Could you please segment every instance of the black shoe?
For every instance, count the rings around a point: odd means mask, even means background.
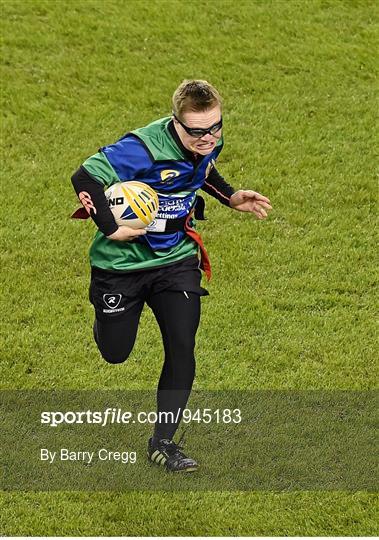
[[[184,455],[182,451],[182,447],[168,439],[162,439],[154,443],[151,437],[148,444],[148,459],[154,463],[166,467],[167,470],[171,472],[192,472],[197,470],[199,466],[195,460]]]

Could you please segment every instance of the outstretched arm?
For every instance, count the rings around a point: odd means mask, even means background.
[[[251,212],[255,214],[258,219],[265,219],[267,216],[267,211],[272,209],[270,201],[268,198],[256,192],[249,190],[241,190],[237,191],[230,185],[229,185],[214,167],[205,182],[202,188],[205,192],[219,200],[223,204],[239,211],[246,212]]]

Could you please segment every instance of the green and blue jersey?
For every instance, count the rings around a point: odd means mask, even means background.
[[[90,157],[83,163],[83,167],[90,177],[103,185],[105,189],[117,182],[136,180],[146,183],[158,193],[159,203],[158,220],[169,220],[183,218],[189,214],[194,206],[197,190],[204,187],[207,178],[212,169],[223,146],[223,139],[219,140],[217,145],[209,155],[200,156],[195,161],[173,135],[172,118],[166,117],[128,133],[115,143],[101,148],[98,153]],[[183,230],[167,233],[147,234],[132,242],[116,242],[109,239],[99,230],[96,234],[90,250],[91,265],[102,269],[118,271],[131,271],[152,268],[172,263],[196,254],[198,249],[197,245]]]

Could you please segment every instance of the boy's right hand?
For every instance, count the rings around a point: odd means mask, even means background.
[[[125,226],[119,226],[119,227],[115,232],[108,236],[106,237],[108,238],[115,241],[129,241],[133,240],[139,236],[141,236],[146,234],[146,230],[144,229],[135,229]]]

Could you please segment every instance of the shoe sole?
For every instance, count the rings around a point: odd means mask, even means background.
[[[190,467],[182,469],[175,470],[171,470],[169,469],[164,465],[162,465],[151,460],[149,454],[147,456],[149,463],[158,467],[163,468],[167,471],[165,472],[179,473],[192,472],[196,472],[199,468],[199,466],[195,467]]]
[[[198,467],[193,467],[191,468],[180,469],[175,471],[174,471],[167,469],[166,468],[167,472],[180,473],[185,473],[196,472],[198,469]]]

